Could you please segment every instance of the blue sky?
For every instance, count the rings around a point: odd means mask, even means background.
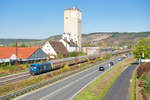
[[[63,25],[64,9],[76,6],[82,11],[83,18],[82,23],[82,33],[99,32],[131,32],[150,31],[150,0],[0,0],[0,38],[25,38],[42,39],[57,34],[62,34],[63,32]]]

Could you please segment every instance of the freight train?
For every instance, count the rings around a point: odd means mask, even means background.
[[[31,75],[35,75],[40,74],[42,73],[51,71],[57,69],[62,68],[64,65],[69,64],[67,65],[72,65],[81,63],[88,62],[88,60],[92,60],[91,61],[95,60],[95,59],[100,57],[104,57],[105,54],[96,54],[94,55],[88,55],[82,56],[72,57],[60,59],[52,60],[48,62],[42,63],[38,64],[40,63],[34,64],[30,64],[29,73],[30,71]],[[126,51],[115,52],[111,53],[111,55],[122,54],[130,52],[132,50],[124,50]]]

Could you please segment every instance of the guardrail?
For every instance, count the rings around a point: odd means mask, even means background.
[[[99,64],[103,62],[101,61],[99,62],[97,62],[94,64],[89,65],[76,70],[62,75],[58,76],[47,81],[36,84],[33,85],[28,87],[21,90],[19,90],[15,92],[13,92],[3,96],[0,96],[0,100],[8,100],[12,98],[14,98],[18,96],[22,95],[26,93],[39,88],[49,84],[51,83],[59,80],[67,77],[74,74],[82,71],[93,66],[97,66]]]

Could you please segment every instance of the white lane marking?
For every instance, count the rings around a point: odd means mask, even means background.
[[[106,69],[108,70],[99,75],[88,83],[78,91],[71,97],[68,99],[71,100],[79,93],[90,84],[95,81],[101,76],[105,73],[112,69],[114,67],[115,67],[116,64],[118,64],[120,62],[121,62],[122,61],[116,62],[117,63],[115,64],[111,67],[112,68]]]
[[[80,72],[74,74],[65,78],[66,79],[59,80],[51,84],[38,89],[34,91],[28,93],[20,96],[15,99],[16,100],[18,100],[24,97],[37,92],[49,87],[51,87],[51,86],[56,84],[62,81],[64,81],[79,74],[83,72],[89,71],[90,70],[96,67],[98,67],[98,66],[103,64],[107,62],[102,62],[104,63],[99,64],[87,69]]]
[[[68,99],[71,100],[79,93],[90,84],[95,81],[102,75],[106,72],[104,72],[102,73],[89,82],[83,87],[78,91],[71,97]]]
[[[64,89],[70,86],[83,79],[91,75],[96,72],[98,71],[96,70],[94,71],[89,74],[87,74],[84,76],[71,82],[70,83],[65,85],[64,87],[60,88],[53,92],[41,98],[40,99],[40,100],[44,100],[49,97],[52,96],[52,95],[57,93],[58,92],[59,92]]]
[[[100,66],[98,65],[102,65],[108,63],[108,62],[113,60],[117,60],[119,57],[115,58],[113,58],[105,62],[99,64],[87,69],[80,72],[74,74],[65,78],[66,79],[62,79],[50,84],[51,85],[47,85],[43,87],[33,91],[20,96],[14,99],[15,100],[19,100],[24,97],[32,94],[40,91],[46,88],[51,87],[51,86],[56,84],[62,81],[64,81],[79,74],[83,72],[89,71],[90,70],[94,68]]]

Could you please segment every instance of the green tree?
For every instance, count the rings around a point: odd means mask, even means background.
[[[29,47],[24,43],[23,43],[19,46],[22,47]]]
[[[63,58],[65,57],[61,54],[59,54],[55,57],[58,58]]]
[[[110,59],[111,55],[109,54],[105,54],[104,57],[104,59]]]
[[[150,59],[150,40],[146,39],[147,38],[143,38],[137,42],[135,48],[133,49],[133,53],[134,57],[138,59],[141,58],[146,59]]]

